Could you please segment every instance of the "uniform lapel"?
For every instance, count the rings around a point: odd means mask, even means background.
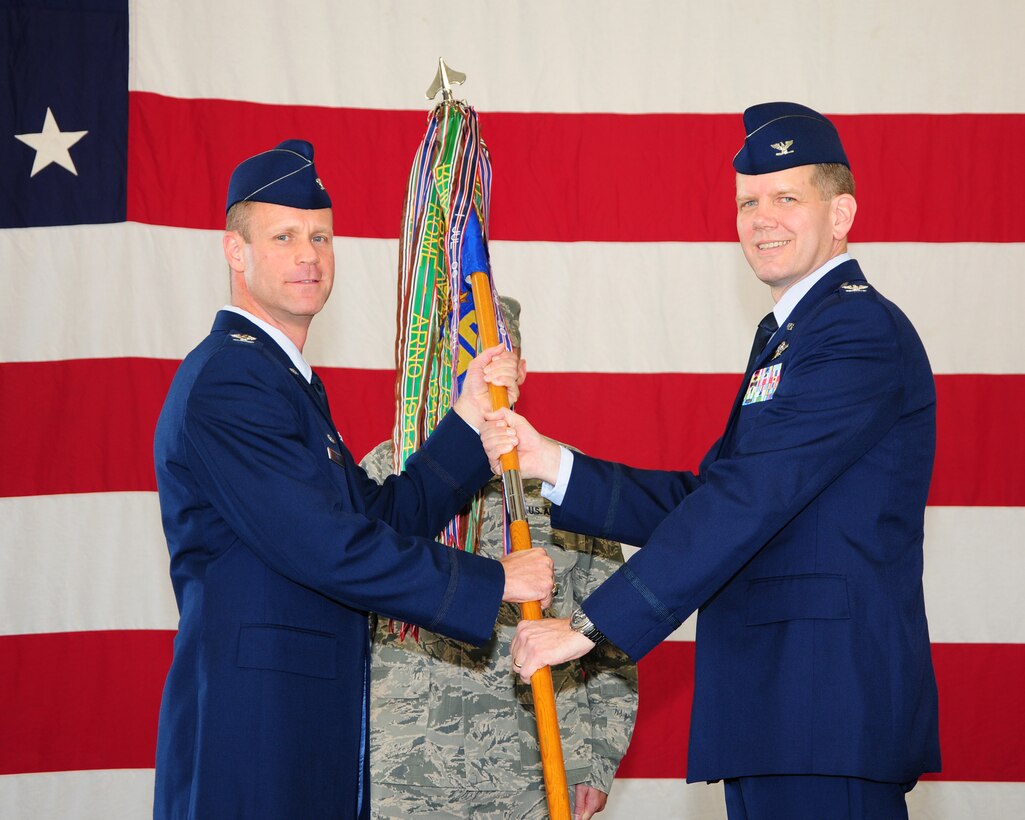
[[[748,388],[752,375],[774,357],[781,344],[785,342],[789,345],[788,336],[799,327],[803,319],[811,315],[826,296],[836,290],[843,283],[864,281],[864,276],[857,262],[852,259],[841,264],[829,272],[801,299],[761,353],[757,356],[744,376],[732,407],[716,458],[730,454],[732,447],[732,438],[737,422],[743,398]]]
[[[279,364],[290,373],[298,386],[305,393],[332,430],[337,430],[330,415],[326,402],[321,402],[315,389],[295,367],[292,361],[279,344],[257,325],[243,316],[232,311],[222,310],[216,314],[212,332],[243,333],[253,336],[261,342],[263,351],[273,360]]]
[[[363,509],[362,500],[353,479],[355,461],[338,434],[326,401],[321,400],[312,384],[307,381],[277,342],[258,326],[240,314],[221,310],[216,316],[211,332],[242,333],[261,343],[263,353],[289,372],[298,389],[304,392],[326,426],[315,434],[321,441],[313,449],[318,455],[330,460],[343,470],[345,492],[349,495],[349,503],[359,510]]]

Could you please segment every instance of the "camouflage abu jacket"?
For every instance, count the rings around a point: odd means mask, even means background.
[[[502,603],[492,640],[478,648],[421,630],[419,642],[390,633],[387,617],[372,618],[371,765],[373,782],[456,789],[519,791],[543,786],[531,688],[512,673],[509,650],[519,618],[518,606]],[[587,783],[608,793],[631,736],[637,707],[637,669],[619,649],[606,643],[580,660],[552,669],[568,784]],[[624,562],[619,543],[550,529],[550,502],[540,496],[540,481],[527,481],[524,489],[533,544],[546,548],[554,561],[558,593],[550,611],[555,617],[569,617],[576,603],[584,598]],[[503,501],[500,477],[489,483],[484,505],[480,553],[497,559],[504,554],[502,523]],[[392,472],[392,444],[385,441],[365,457],[362,466],[379,482]]]

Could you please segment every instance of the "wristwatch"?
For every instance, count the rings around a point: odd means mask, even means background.
[[[573,612],[570,619],[570,625],[571,629],[581,634],[597,645],[607,641],[607,637],[595,626],[583,610],[578,606]]]

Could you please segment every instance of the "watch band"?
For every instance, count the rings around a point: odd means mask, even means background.
[[[580,607],[577,607],[571,615],[570,623],[571,629],[578,632],[593,642],[596,646],[602,644],[608,640],[606,635],[598,629]]]

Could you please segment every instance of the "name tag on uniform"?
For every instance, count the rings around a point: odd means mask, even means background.
[[[337,451],[330,447],[326,447],[329,459],[340,466],[344,467],[345,463],[343,457],[340,452]]]
[[[758,370],[753,373],[742,403],[743,406],[771,400],[779,384],[782,364],[778,363]]]

